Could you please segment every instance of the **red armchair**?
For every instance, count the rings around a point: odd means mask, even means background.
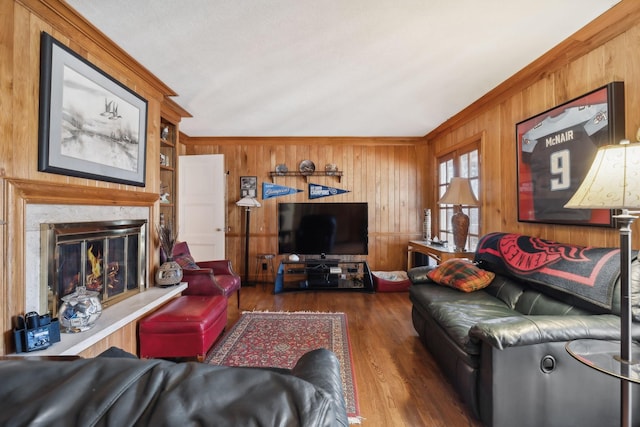
[[[190,253],[188,246],[186,242],[180,242],[175,245],[173,252],[173,259],[181,265],[183,270],[183,280],[188,283],[188,288],[182,292],[183,295],[220,295],[224,296],[228,299],[230,295],[237,291],[237,306],[240,307],[240,298],[241,278],[233,269],[230,260],[220,260],[195,262]]]

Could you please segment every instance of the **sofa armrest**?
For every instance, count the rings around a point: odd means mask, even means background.
[[[184,295],[224,295],[224,291],[217,283],[211,269],[205,268],[199,269],[183,269],[183,280],[187,282],[189,286],[181,293]]]
[[[507,317],[493,319],[481,322],[471,327],[469,334],[472,341],[477,342],[484,341],[496,348],[501,349],[512,347],[536,344],[546,342],[561,342],[579,339],[603,339],[620,340],[620,319],[617,315],[601,315],[559,316],[551,315]],[[640,337],[640,325],[635,324],[632,332],[634,337]]]
[[[230,260],[224,260],[202,261],[197,262],[199,267],[208,269],[212,270],[214,275],[237,275],[233,270]]]
[[[426,275],[436,267],[434,266],[420,266],[409,269],[407,275],[412,283],[414,285],[418,284],[431,283],[435,283]]]
[[[310,383],[326,392],[330,396],[333,401],[336,417],[337,425],[341,426],[348,427],[349,423],[347,415],[340,373],[340,364],[336,355],[332,352],[326,349],[317,349],[304,354],[292,369],[291,374]]]

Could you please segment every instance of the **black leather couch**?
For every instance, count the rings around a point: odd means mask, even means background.
[[[487,288],[468,293],[434,283],[427,275],[433,267],[416,267],[408,272],[412,284],[410,291],[413,324],[421,339],[470,411],[486,426],[502,427],[613,426],[620,424],[620,380],[583,365],[568,354],[564,345],[576,339],[620,340],[620,311],[619,278],[613,280],[614,286],[610,308],[598,307],[541,282],[526,279],[527,275],[513,274],[501,263],[499,250],[494,250],[489,258],[480,253],[480,244],[474,259],[482,269],[495,272],[496,276]],[[632,266],[633,314],[632,336],[635,341],[640,337],[639,319],[640,264],[635,259]],[[541,251],[553,255],[570,253],[573,246],[544,241]],[[632,388],[634,407],[640,410],[640,388],[634,384]],[[539,240],[527,236],[511,235],[520,240]],[[640,411],[637,415],[633,424],[640,425]]]
[[[348,426],[348,421],[341,386],[339,361],[332,352],[320,348],[303,355],[292,370],[276,369],[220,367],[195,362],[177,363],[164,360],[141,360],[111,348],[100,357],[70,361],[40,361],[14,358],[0,361],[0,425],[7,426],[154,426]]]

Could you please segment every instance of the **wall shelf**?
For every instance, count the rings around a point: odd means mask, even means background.
[[[338,182],[340,182],[343,175],[343,171],[315,171],[311,173],[305,172],[293,171],[283,172],[271,171],[269,173],[273,183],[275,183],[275,178],[282,177],[287,177],[304,176],[308,183],[309,177],[320,176],[332,176],[337,178]]]

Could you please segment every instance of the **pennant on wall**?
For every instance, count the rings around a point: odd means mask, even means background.
[[[280,185],[263,182],[262,187],[262,198],[263,200],[267,199],[287,195],[294,194],[304,191],[290,187],[280,186]]]
[[[347,193],[350,191],[341,189],[315,184],[309,184],[308,188],[309,190],[309,199],[315,199],[325,197],[338,195],[339,194]]]

